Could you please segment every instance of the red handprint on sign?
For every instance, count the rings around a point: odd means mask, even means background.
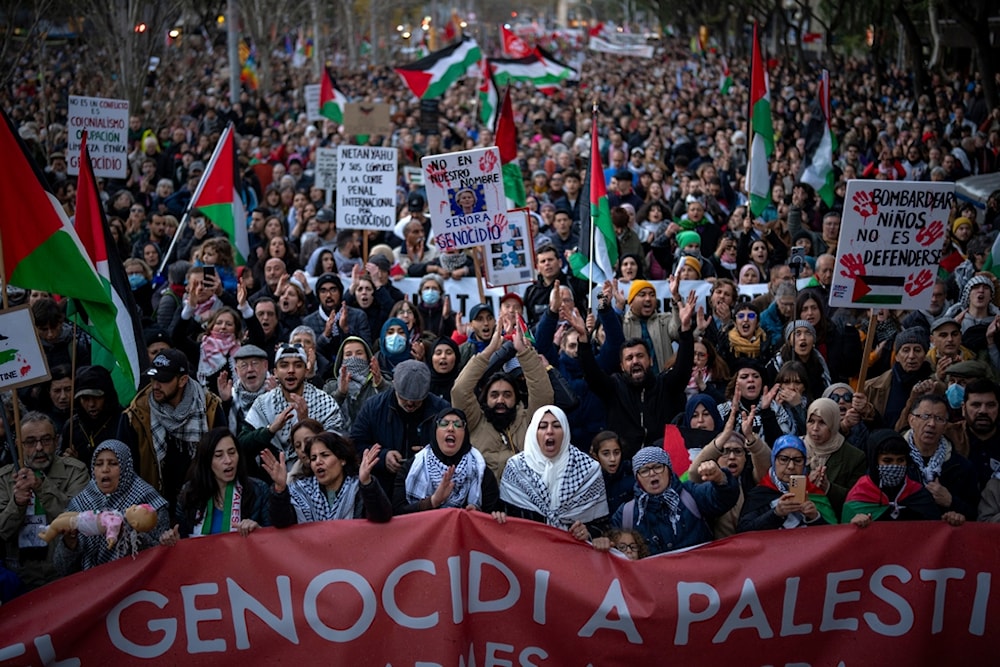
[[[927,247],[939,240],[944,236],[944,227],[942,221],[935,221],[919,230],[915,238],[922,246]]]
[[[915,276],[911,273],[908,277],[905,286],[905,291],[911,296],[916,296],[933,284],[933,275],[929,270],[923,269]]]
[[[493,151],[489,151],[480,158],[479,168],[481,172],[491,172],[497,163],[497,159]]]
[[[859,276],[865,275],[866,271],[861,254],[845,254],[841,259],[841,263],[845,270],[841,270],[841,275],[849,279],[855,279]]]
[[[855,204],[853,208],[860,215],[864,218],[866,223],[869,217],[876,214],[878,210],[878,206],[872,198],[870,193],[861,191],[854,194],[853,200]]]

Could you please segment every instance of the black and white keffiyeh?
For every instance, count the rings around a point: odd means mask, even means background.
[[[790,434],[795,432],[795,425],[789,412],[776,400],[771,403],[771,408],[783,433]],[[753,421],[753,430],[759,439],[766,442],[759,399],[756,403],[758,408]],[[727,421],[732,408],[732,400],[718,405],[719,412],[723,423]],[[743,407],[737,417],[735,426],[738,431],[742,429],[742,411],[751,408],[744,402]]]
[[[934,453],[925,464],[921,453],[915,444],[912,429],[907,436],[907,440],[910,450],[910,457],[913,462],[920,471],[923,479],[924,483],[932,481],[940,476],[944,462],[950,458],[952,447],[948,440],[944,437],[940,438],[938,445]]]
[[[303,386],[303,396],[307,405],[308,417],[319,421],[327,431],[344,432],[345,422],[339,406],[333,397],[306,382]],[[262,428],[268,426],[289,404],[283,389],[279,386],[256,399],[246,416],[246,421],[254,428]],[[279,431],[272,437],[272,443],[286,454],[286,460],[289,465],[298,458],[291,441],[291,429],[296,422],[306,416],[297,414],[293,419],[287,420]]]
[[[524,451],[513,456],[505,466],[500,488],[501,499],[508,503],[541,514],[548,525],[566,529],[576,521],[587,523],[603,517],[609,513],[604,482],[599,463],[570,444],[570,430],[567,417],[560,408],[550,405],[537,409],[527,429]],[[546,413],[551,413],[563,425],[563,441],[558,454],[549,460],[542,452],[537,441],[538,424]]]
[[[306,523],[318,521],[350,519],[354,518],[354,512],[356,501],[360,486],[358,478],[354,476],[345,477],[341,487],[337,493],[332,505],[327,493],[315,477],[310,476],[293,482],[289,487],[292,504],[296,512],[298,523]]]
[[[452,479],[454,489],[442,507],[452,507],[463,508],[469,505],[480,507],[482,501],[481,492],[486,466],[485,460],[478,450],[472,448],[456,463]],[[416,455],[405,481],[407,501],[412,504],[432,495],[450,466],[435,456],[432,448],[429,444]]]
[[[659,447],[642,447],[632,458],[633,471],[637,471],[650,464],[661,463],[669,469],[670,480],[665,491],[660,494],[652,495],[645,491],[637,479],[634,489],[636,504],[636,524],[640,523],[647,511],[660,514],[664,505],[672,528],[676,532],[678,522],[681,516],[681,499],[678,491],[679,481],[672,471],[671,459],[666,451]]]
[[[166,455],[168,435],[186,446],[189,455],[193,458],[196,453],[198,443],[208,430],[205,393],[203,387],[189,376],[180,401],[176,406],[156,401],[151,391],[149,395],[151,433],[158,463],[162,463]]]

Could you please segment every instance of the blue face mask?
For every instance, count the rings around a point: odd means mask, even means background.
[[[428,305],[436,305],[440,300],[441,294],[438,290],[432,289],[425,289],[421,291],[421,300]]]
[[[965,387],[956,383],[951,383],[946,390],[946,397],[950,407],[953,409],[959,409],[963,403],[965,395]]]
[[[144,275],[140,274],[129,274],[128,278],[131,290],[135,290],[147,284],[148,282]]]
[[[385,348],[387,353],[392,354],[398,354],[404,350],[406,343],[406,338],[401,334],[389,334],[385,336]]]

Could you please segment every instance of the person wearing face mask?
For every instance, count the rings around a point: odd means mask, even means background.
[[[124,261],[124,267],[128,278],[130,289],[141,314],[144,325],[151,323],[154,310],[152,304],[153,291],[152,278],[152,270],[146,262],[140,259],[129,258]]]
[[[349,429],[362,406],[368,399],[391,388],[391,384],[382,376],[378,362],[368,344],[361,337],[349,336],[341,344],[334,363],[332,377],[323,388],[324,392],[332,395],[339,405],[345,420],[345,429]]]
[[[414,299],[414,304],[423,319],[424,331],[432,334],[436,337],[451,337],[455,330],[455,323],[449,297],[445,294],[443,281],[438,275],[429,274],[422,279],[419,289],[419,299]]]
[[[954,525],[961,522],[954,516],[944,516],[925,487],[906,475],[909,455],[909,447],[905,439],[898,433],[889,429],[880,429],[873,432],[868,442],[868,471],[854,485],[848,493],[842,516],[842,523],[865,527],[876,521],[936,520],[943,519]],[[957,515],[953,511],[946,515]]]
[[[379,340],[379,349],[376,356],[382,373],[391,380],[395,367],[402,362],[413,358],[409,338],[409,330],[406,324],[400,318],[392,317],[386,320],[381,329]]]

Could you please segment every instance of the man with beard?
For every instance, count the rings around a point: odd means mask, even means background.
[[[627,301],[628,306],[622,324],[623,331],[625,338],[638,338],[643,340],[649,355],[653,375],[664,369],[674,353],[672,344],[675,336],[677,326],[672,314],[658,312],[658,300],[656,291],[652,283],[645,280],[633,280],[630,286]],[[675,277],[671,282],[671,289],[675,290],[677,286]]]
[[[976,469],[980,489],[984,489],[990,478],[1000,473],[1000,433],[997,428],[998,417],[1000,413],[1000,387],[995,383],[986,379],[976,379],[965,385],[962,412],[964,419],[964,429],[968,445],[968,457]]]
[[[323,425],[324,430],[343,432],[345,424],[339,407],[332,397],[306,381],[308,358],[303,346],[284,343],[279,346],[275,355],[275,376],[278,385],[255,400],[245,418],[245,425],[253,431],[245,431],[240,437],[240,444],[256,455],[270,444],[277,452],[284,452],[289,469],[298,456],[291,440],[291,429],[295,423],[307,418],[314,419]]]
[[[430,368],[423,362],[411,359],[395,366],[391,391],[384,391],[370,397],[362,406],[353,422],[350,435],[357,451],[361,452],[376,444],[381,445],[379,460],[372,473],[384,489],[392,489],[396,475],[402,469],[405,462],[411,458],[435,437],[435,417],[439,411],[448,407],[448,401],[430,393]]]
[[[254,345],[243,345],[233,356],[236,375],[235,379],[230,380],[228,371],[224,370],[220,373],[218,385],[223,405],[229,417],[228,421],[230,429],[235,433],[239,432],[240,428],[256,399],[277,386],[276,380],[268,371],[268,355],[264,350]]]
[[[109,371],[102,366],[84,366],[78,370],[76,379],[75,408],[72,420],[63,427],[60,442],[63,456],[73,456],[85,465],[89,466],[94,448],[104,440],[116,438],[122,411],[118,395]]]
[[[948,409],[946,400],[938,394],[926,394],[918,398],[908,416],[909,430],[903,434],[910,447],[909,477],[924,484],[943,513],[956,512],[972,522],[976,519],[980,493],[973,465],[955,450],[952,443],[944,435],[948,422]]]
[[[696,300],[693,290],[678,310],[680,321],[677,357],[672,367],[660,373],[653,373],[650,346],[643,338],[627,338],[620,347],[620,371],[609,376],[599,368],[588,340],[581,335],[578,350],[578,358],[589,385],[607,409],[607,428],[620,436],[623,456],[630,458],[643,446],[648,446],[663,436],[665,425],[684,408],[686,398],[684,390],[691,376],[694,356],[693,320]],[[612,326],[617,322],[617,318],[602,318],[603,322]],[[611,306],[607,301],[602,299],[599,306],[602,311]],[[608,330],[608,339],[621,334]]]
[[[42,529],[64,511],[70,499],[85,488],[90,478],[87,467],[72,457],[56,457],[57,445],[55,423],[46,414],[32,411],[25,414],[21,419],[20,443],[23,451],[23,466],[9,465],[0,470],[0,536],[6,551],[5,566],[19,576],[25,588],[30,591],[56,579],[57,574],[52,564],[52,557],[57,541],[47,544],[36,536]]]
[[[325,357],[333,357],[342,341],[348,335],[360,337],[370,346],[371,342],[371,334],[368,319],[362,310],[345,305],[343,301],[344,288],[341,278],[334,273],[324,273],[316,281],[314,288],[319,307],[316,311],[305,316],[302,323],[312,328],[317,337],[317,348]]]
[[[539,408],[553,403],[554,393],[545,368],[534,349],[526,340],[514,316],[503,320],[494,329],[488,345],[479,353],[472,357],[456,379],[451,394],[452,404],[465,412],[471,439],[475,447],[482,453],[487,465],[498,479],[502,479],[503,470],[509,458],[523,450],[525,435],[532,415]],[[519,396],[517,381],[506,373],[495,373],[488,379],[477,397],[474,392],[495,353],[499,350],[503,342],[503,327],[513,332],[513,343],[527,388],[527,397]],[[518,403],[526,403],[526,409],[520,409]]]
[[[189,362],[181,350],[169,349],[156,355],[147,374],[151,379],[150,383],[139,392],[126,409],[120,422],[118,438],[131,448],[138,474],[158,491],[171,505],[171,517],[178,493],[183,484],[201,438],[216,425],[224,425],[225,416],[220,398],[206,389],[189,375]]]

